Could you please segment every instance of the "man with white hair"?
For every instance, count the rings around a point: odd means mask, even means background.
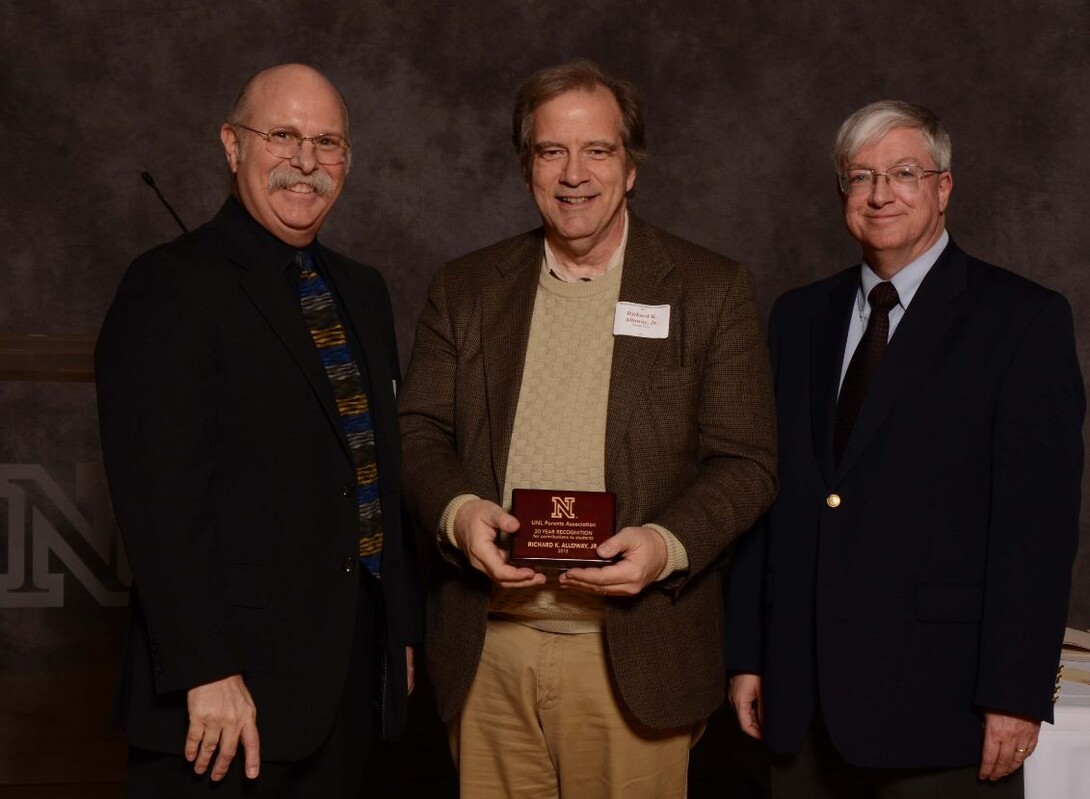
[[[963,253],[945,230],[945,214],[953,185],[949,134],[931,111],[907,103],[883,100],[858,110],[840,127],[834,156],[846,227],[862,246],[863,263],[779,298],[771,314],[770,336],[778,410],[780,492],[771,512],[738,547],[728,591],[727,649],[731,699],[742,729],[773,749],[772,786],[775,797],[1022,796],[1021,764],[1033,753],[1041,721],[1049,721],[1078,531],[1084,391],[1075,352],[1070,307],[1061,295]]]
[[[260,72],[246,84],[220,134],[233,179],[232,194],[209,224],[139,257],[126,274],[101,332],[96,357],[102,444],[113,501],[133,570],[132,617],[117,712],[130,744],[128,795],[137,797],[216,796],[355,796],[361,785],[366,747],[375,730],[395,738],[404,723],[406,697],[413,681],[411,646],[423,635],[408,537],[402,537],[399,510],[400,449],[394,395],[399,372],[388,293],[379,273],[325,248],[315,238],[340,193],[350,162],[349,121],[343,97],[325,77],[306,65],[285,64]]]

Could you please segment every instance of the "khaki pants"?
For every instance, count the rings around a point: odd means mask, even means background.
[[[652,730],[637,723],[620,703],[610,678],[602,633],[562,634],[542,632],[515,622],[489,619],[482,658],[462,712],[449,726],[450,743],[464,799],[508,798],[528,799],[663,798],[685,798],[689,751],[703,729],[703,724],[669,730]],[[664,690],[684,690],[684,686],[664,686]]]

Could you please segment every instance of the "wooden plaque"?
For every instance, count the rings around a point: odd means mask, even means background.
[[[614,534],[616,498],[612,492],[601,492],[531,489],[514,489],[512,493],[512,513],[520,522],[519,530],[511,536],[511,563],[536,568],[565,569],[579,567],[607,565],[615,561],[599,558],[596,547]]]

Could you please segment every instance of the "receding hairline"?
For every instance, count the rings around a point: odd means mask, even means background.
[[[254,74],[246,81],[235,100],[228,115],[227,122],[233,125],[246,124],[253,111],[253,99],[258,90],[269,80],[283,74],[299,73],[316,79],[329,88],[339,103],[344,124],[344,135],[350,139],[350,117],[348,107],[343,94],[324,74],[312,66],[301,63],[285,63],[266,68]]]

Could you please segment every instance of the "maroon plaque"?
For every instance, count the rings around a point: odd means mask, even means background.
[[[538,568],[565,569],[579,567],[607,565],[615,561],[599,558],[595,548],[615,533],[615,494],[608,492],[574,491],[533,489],[513,489],[511,513],[519,520],[520,528],[511,538],[511,563]]]

